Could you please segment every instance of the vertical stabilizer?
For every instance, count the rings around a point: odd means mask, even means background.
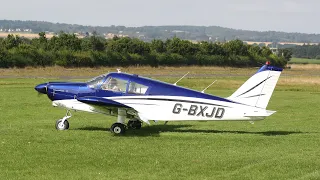
[[[283,69],[278,67],[272,66],[271,67],[267,61],[266,65],[263,66],[250,78],[237,90],[229,97],[227,99],[238,102],[244,104],[256,107],[265,109],[267,106],[276,85],[281,73]]]

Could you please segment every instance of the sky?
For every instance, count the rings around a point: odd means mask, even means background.
[[[29,1],[23,0],[0,0],[0,19],[15,20],[33,20],[85,25],[101,26],[120,25],[133,27],[151,25],[155,26],[162,25],[186,25],[209,26],[219,26],[237,29],[265,31],[271,30],[289,32],[314,33],[320,34],[320,25],[318,17],[320,17],[320,0],[92,0],[88,1],[72,0],[33,0]]]

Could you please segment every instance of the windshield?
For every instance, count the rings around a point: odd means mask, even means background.
[[[87,80],[87,85],[91,88],[96,88],[101,84],[103,80],[106,76],[106,74],[102,75],[101,75],[94,78],[88,81]]]

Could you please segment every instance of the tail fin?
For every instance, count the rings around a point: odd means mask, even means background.
[[[227,98],[236,102],[265,109],[267,106],[275,87],[278,80],[283,69],[278,67],[272,66],[269,65],[269,62],[268,62],[263,66],[250,78],[237,90],[231,96]]]

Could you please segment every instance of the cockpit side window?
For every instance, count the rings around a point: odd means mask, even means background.
[[[129,85],[128,93],[133,94],[141,94],[141,95],[145,94],[148,89],[148,86],[147,86],[140,84],[139,84],[135,82],[131,81]]]
[[[102,83],[101,88],[103,90],[108,90],[118,92],[126,92],[127,82],[128,84],[127,80],[120,79],[118,78],[108,77],[104,83]]]

